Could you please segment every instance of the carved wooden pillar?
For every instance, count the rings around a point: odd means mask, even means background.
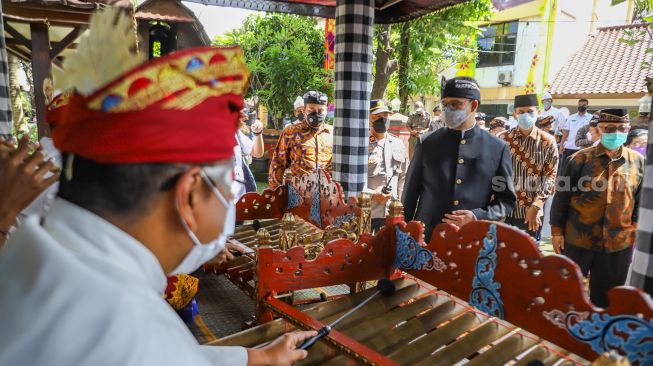
[[[45,117],[46,111],[46,100],[43,89],[43,83],[46,77],[50,77],[51,68],[50,49],[50,44],[48,30],[48,26],[43,23],[30,23],[32,47],[31,55],[33,82],[34,86],[35,108],[38,130],[38,137],[49,136],[49,127],[47,126]]]

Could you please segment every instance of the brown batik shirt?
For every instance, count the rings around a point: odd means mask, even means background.
[[[612,252],[620,251],[632,245],[635,239],[638,206],[645,165],[643,157],[635,151],[622,147],[617,156],[612,160],[604,146],[600,144],[580,151],[571,157],[559,180],[551,211],[550,221],[553,235],[564,235],[565,243],[587,249]]]
[[[513,218],[525,219],[527,209],[533,205],[543,209],[544,201],[554,193],[556,175],[558,164],[558,151],[554,137],[534,126],[529,135],[524,136],[517,126],[503,133],[499,137],[507,142],[510,149],[514,174],[514,182],[517,199],[517,205],[509,216]]]
[[[305,121],[300,122],[286,126],[281,133],[277,144],[272,153],[269,169],[269,176],[268,180],[270,188],[275,188],[284,184],[284,173],[286,169],[290,170],[294,176],[299,176],[311,173],[317,169],[323,169],[329,172],[332,170],[332,152],[333,138],[332,127],[322,123],[319,128],[313,128]]]

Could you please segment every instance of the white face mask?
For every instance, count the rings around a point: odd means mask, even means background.
[[[458,110],[454,109],[449,106],[445,106],[443,113],[443,118],[447,126],[452,129],[455,129],[459,127],[470,117],[471,113],[471,107]]]
[[[543,101],[542,103],[545,110],[549,110],[551,108],[552,104],[552,102],[550,101]]]
[[[227,238],[233,234],[235,229],[235,221],[236,211],[234,202],[228,202],[220,192],[211,182],[202,170],[201,175],[206,184],[208,184],[214,194],[218,199],[227,209],[222,231],[216,239],[206,244],[202,244],[194,233],[190,229],[184,220],[180,218],[183,226],[194,245],[191,250],[182,261],[169,275],[173,275],[183,273],[185,274],[192,273],[205,263],[215,257],[218,253],[224,249]]]
[[[524,130],[530,130],[533,126],[537,118],[534,112],[529,112],[531,113],[523,113],[517,116],[517,119],[519,127]]]

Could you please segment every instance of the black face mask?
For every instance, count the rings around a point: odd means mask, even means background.
[[[302,112],[301,112],[296,116],[298,117],[296,117],[298,121],[303,121],[305,116],[304,117],[304,113]]]
[[[384,133],[387,131],[389,123],[388,119],[386,117],[382,117],[372,122],[373,128],[375,132],[380,133]]]
[[[587,107],[585,106],[579,106],[578,108],[578,112],[579,112],[583,113],[587,111]]]
[[[311,127],[316,128],[320,126],[324,121],[325,120],[325,116],[316,112],[312,112],[306,116],[306,119],[308,123]]]

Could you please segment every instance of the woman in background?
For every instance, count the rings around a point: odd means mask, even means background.
[[[648,134],[648,130],[639,128],[641,129],[634,129],[629,132],[625,145],[627,147],[641,154],[646,158],[647,148]]]

